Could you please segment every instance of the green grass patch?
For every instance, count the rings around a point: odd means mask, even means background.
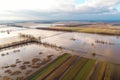
[[[106,66],[106,62],[99,62],[97,66],[96,67],[96,68],[91,76],[90,80],[102,80],[105,70]]]
[[[95,65],[96,61],[97,60],[90,60],[82,67],[84,68],[81,68],[79,72],[77,74],[73,80],[86,80],[88,77],[90,73],[93,69]]]
[[[62,27],[58,30],[63,30],[72,31],[79,32],[88,33],[99,34],[112,35],[120,35],[120,29],[108,28],[99,28],[95,27],[97,28],[93,27],[95,28],[89,27]]]
[[[55,60],[47,66],[41,69],[28,78],[27,80],[36,80],[38,77],[41,78],[40,80],[43,78],[56,68],[61,65],[64,61],[68,59],[71,55],[66,53],[67,54],[64,54]]]
[[[78,72],[88,60],[88,59],[81,57],[78,61],[74,62],[76,63],[72,65],[62,76],[59,80],[73,80],[73,79],[76,75]],[[74,73],[74,74],[73,75],[73,73]]]
[[[54,80],[58,78],[59,78],[60,75],[73,63],[78,57],[79,56],[72,56],[71,58],[67,60],[64,64],[59,67],[46,78],[45,80]]]
[[[113,64],[108,64],[105,72],[104,80],[110,80],[111,75],[112,71]]]

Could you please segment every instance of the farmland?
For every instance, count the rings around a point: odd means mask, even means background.
[[[106,80],[110,80],[110,77],[114,75],[115,74],[111,74],[113,73],[113,69],[112,66],[115,65],[107,62],[105,62],[92,59],[85,58],[74,55],[71,55],[67,53],[64,54],[56,59],[45,67],[44,67],[30,76],[31,77],[29,77],[24,80],[88,80],[86,79],[95,80],[102,80],[102,79]]]
[[[0,64],[1,62],[0,69],[0,80],[119,80],[120,78],[120,64],[119,52],[120,46],[119,27],[96,27],[92,25],[92,27],[88,27],[88,26],[84,27],[80,26],[73,27],[73,26],[62,27],[63,25],[59,27],[56,28],[60,28],[60,31],[52,31],[53,28],[55,29],[56,27],[44,27],[48,30],[45,30],[41,29],[36,26],[34,29],[26,27],[23,29],[15,27],[10,29],[2,27],[1,29],[0,40]],[[106,35],[98,35],[104,33],[105,32]],[[88,34],[91,33],[93,32],[96,34]],[[82,31],[78,30],[83,30],[83,33]],[[109,35],[106,34],[108,32]]]
[[[120,35],[120,27],[118,27],[110,25],[98,25],[100,24],[96,25],[94,25],[90,24],[92,25],[89,25],[85,26],[87,25],[77,26],[77,27],[73,25],[73,26],[68,25],[70,26],[59,26],[61,27],[58,26],[47,28],[49,30],[50,29],[51,30],[62,31],[75,32],[88,33],[97,34],[110,35]]]

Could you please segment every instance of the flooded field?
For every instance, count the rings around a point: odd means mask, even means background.
[[[18,34],[14,32],[18,31],[21,31],[27,29],[25,28],[21,28],[9,26],[5,25],[7,26],[3,25],[5,26],[0,27],[0,38],[5,38],[12,37],[18,35]]]
[[[25,34],[29,34],[35,37],[41,37],[43,43],[44,42],[45,42],[59,46],[60,46],[73,53],[76,54],[91,58],[95,58],[103,60],[111,61],[115,63],[118,63],[119,65],[119,59],[120,61],[119,57],[120,53],[119,55],[120,43],[120,37],[118,36],[111,36],[103,35],[91,34],[85,33],[69,32],[53,31],[45,30],[29,29],[26,29],[18,31],[17,30],[10,33],[11,34],[6,34],[6,35],[6,39],[5,37],[3,38],[1,37],[0,41],[1,41],[0,43],[3,44],[5,42],[19,41],[20,39],[22,40],[21,38],[17,37],[20,33]],[[93,53],[97,55],[96,56],[92,56]],[[5,34],[0,34],[0,36],[1,36],[5,35]]]
[[[84,33],[70,32],[54,31],[46,30],[42,30],[30,28],[26,28],[10,27],[0,27],[0,45],[2,45],[17,42],[24,40],[24,38],[22,38],[18,35],[22,34],[34,36],[36,38],[40,38],[40,40],[42,43],[43,44],[32,43],[22,44],[21,46],[19,45],[15,45],[17,46],[11,48],[0,50],[0,64],[1,62],[0,69],[0,80],[5,76],[7,76],[15,80],[18,77],[24,78],[30,75],[38,70],[42,67],[49,63],[56,58],[66,52],[70,53],[73,55],[78,55],[79,57],[83,57],[91,59],[95,59],[104,61],[109,62],[111,62],[119,67],[120,61],[119,55],[120,57],[120,36],[113,36],[101,35]],[[55,46],[60,48],[62,49],[58,49],[53,46]],[[115,66],[115,70],[116,72],[119,68],[117,70]]]
[[[45,38],[58,35],[61,34],[65,33],[63,32],[52,31],[46,30],[42,30],[32,29],[29,29],[25,30],[13,32],[13,34],[19,34],[20,33],[25,34],[29,34],[35,36],[33,37],[38,37]]]
[[[96,58],[97,57],[100,59],[105,59],[109,61],[109,60],[111,61],[119,64],[120,58],[119,59],[120,53],[119,54],[120,44],[120,38],[116,36],[106,36],[102,35],[90,34],[82,33],[78,33],[72,32],[74,33],[66,33],[59,35],[47,38],[42,40],[43,42],[47,42],[53,44],[55,44],[62,47],[67,49],[73,51],[73,53],[77,53],[79,55],[83,55],[89,57],[93,54],[91,53],[95,53],[96,54]]]
[[[24,38],[20,38],[19,36],[15,36],[9,37],[7,35],[7,38],[0,38],[0,46],[3,45],[12,43],[17,42],[24,40]]]
[[[50,31],[44,30],[30,29],[23,29],[25,30],[16,31],[18,30],[11,32],[9,33],[11,34],[3,33],[5,34],[0,34],[0,38],[4,37],[2,38],[8,37],[15,36],[19,35],[19,33],[25,34],[29,34],[34,36],[35,37],[40,37],[41,35],[41,38],[44,38],[58,35],[64,33],[64,32]]]
[[[15,80],[18,77],[26,77],[30,74],[36,71],[41,67],[47,64],[47,62],[49,63],[50,62],[58,56],[62,54],[62,52],[58,51],[55,50],[47,47],[47,48],[41,45],[33,44],[28,44],[30,45],[25,45],[22,47],[17,47],[9,50],[1,51],[0,52],[0,65],[1,63],[0,68],[0,80],[2,80],[3,75],[4,76],[7,76]],[[48,59],[50,60],[46,62],[46,63],[42,63],[43,61],[48,60]],[[49,56],[53,55],[52,56],[52,57]]]
[[[31,28],[46,28],[59,25],[65,25],[63,24],[51,23],[36,23],[32,22],[28,22],[26,23],[18,23],[14,24],[17,26],[21,26]]]

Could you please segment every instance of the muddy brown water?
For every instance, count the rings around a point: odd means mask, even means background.
[[[92,58],[95,58],[108,61],[112,62],[116,64],[120,64],[120,57],[119,59],[120,53],[120,37],[116,36],[98,35],[96,34],[78,33],[74,32],[69,33],[71,32],[68,32],[55,36],[42,39],[42,42],[46,42],[52,44],[57,44],[55,45],[60,46],[66,49],[66,50],[70,50],[73,52],[71,53],[76,53],[77,55],[84,56]],[[97,54],[95,55],[97,56],[92,56],[93,53]],[[98,40],[98,41],[102,41],[98,43],[96,41]]]
[[[31,63],[27,64],[26,65],[26,66],[31,65],[32,67],[32,59],[37,58],[41,59],[40,60],[40,62],[47,58],[48,55],[53,55],[52,58],[52,60],[48,62],[48,63],[55,59],[57,56],[61,55],[61,52],[59,51],[55,51],[57,50],[50,48],[42,46],[44,45],[34,44],[28,44],[30,45],[26,45],[22,47],[18,47],[11,49],[6,50],[4,51],[0,51],[0,77],[1,75],[0,80],[2,80],[3,75],[4,76],[7,76],[15,80],[17,77],[21,77],[21,76],[25,77],[29,76],[24,73],[28,70],[32,70],[31,74],[32,73],[38,70],[41,66],[45,66],[47,64],[43,65],[42,65],[38,68],[26,67],[26,68],[25,70],[21,70],[19,67],[23,65],[24,62],[28,61]],[[12,72],[17,71],[21,71],[21,73],[17,75],[12,75],[4,72],[7,70],[11,70]],[[17,65],[14,67],[10,67],[10,65],[11,65],[13,64]],[[22,62],[19,63],[16,63],[17,60]],[[5,66],[9,66],[8,68],[2,68]],[[39,53],[42,52],[42,54]],[[4,56],[2,55],[3,53],[4,55]]]
[[[8,37],[15,36],[19,33],[30,34],[35,36],[36,37],[42,36],[42,42],[46,42],[51,44],[55,44],[62,47],[67,51],[74,55],[75,54],[81,56],[83,56],[89,58],[95,59],[112,62],[112,63],[116,64],[120,64],[120,57],[119,59],[120,53],[120,37],[118,36],[110,36],[104,35],[90,34],[86,33],[68,32],[61,32],[45,30],[27,29],[26,30],[16,31],[11,32],[11,34],[2,33],[0,34],[1,38],[4,38],[3,35],[6,35],[5,38]],[[3,72],[8,69],[9,69],[13,71],[15,70],[19,70],[19,66],[23,64],[17,64],[17,65],[14,69],[10,67],[6,69],[2,69],[2,67],[8,65],[15,64],[16,59],[18,59],[23,62],[26,61],[31,61],[31,59],[38,57],[42,60],[44,58],[48,55],[52,55],[56,56],[52,58],[54,58],[60,55],[61,55],[62,52],[61,51],[57,51],[54,49],[42,46],[40,45],[33,44],[29,45],[12,49],[9,49],[4,51],[0,51],[0,61],[1,65],[0,66],[0,76],[10,76],[13,78],[15,78],[19,76],[25,76],[25,71],[22,71],[22,74],[17,75],[13,76],[10,75],[6,73]],[[41,51],[46,54],[43,54],[39,55],[39,51],[40,53]],[[14,50],[21,50],[18,52],[14,53]],[[32,69],[34,73],[37,69]],[[118,70],[119,68],[114,69],[114,71]],[[94,53],[97,55],[93,56],[93,54]],[[27,70],[31,69],[32,68],[27,68]],[[6,54],[3,56],[1,56],[2,54]],[[2,77],[0,77],[0,80],[1,80]],[[98,42],[100,43],[96,43],[96,41]],[[119,73],[115,73],[118,74],[119,76]],[[8,52],[8,56],[7,54]]]

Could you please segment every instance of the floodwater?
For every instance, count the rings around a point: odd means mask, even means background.
[[[19,27],[7,26],[7,25],[5,26],[5,25],[4,26],[0,26],[0,40],[1,38],[8,38],[8,37],[12,37],[18,35],[15,32],[17,31],[18,32],[19,31],[25,30],[26,28],[18,28]],[[9,33],[8,33],[9,32]],[[14,33],[13,33],[14,32]]]
[[[22,28],[21,29],[16,27],[16,31],[15,28],[9,28],[14,30],[13,31],[9,33],[11,34],[4,33],[0,33],[0,36],[1,44],[4,42],[18,41],[20,39],[18,38],[13,38],[17,36],[18,36],[19,33],[34,35],[32,36],[36,37],[40,37],[42,38],[42,42],[46,42],[52,44],[56,44],[54,45],[60,46],[64,48],[72,53],[82,56],[90,58],[95,58],[97,59],[109,61],[115,63],[120,64],[120,57],[119,59],[120,53],[120,36],[111,36],[103,35],[91,34],[85,33],[69,32],[53,31],[46,30],[30,29],[25,29],[21,30]],[[95,55],[97,56],[92,56],[93,53],[97,54]],[[2,36],[3,36],[6,35],[6,37],[2,38]]]
[[[62,34],[55,36],[46,38],[41,41],[44,42],[48,42],[46,43],[57,44],[55,45],[60,46],[68,50],[74,51],[73,52],[73,53],[77,53],[78,55],[82,55],[90,57],[92,54],[93,53],[97,54],[96,55],[96,57],[94,57],[92,56],[94,58],[98,58],[102,60],[102,59],[113,62],[114,63],[120,64],[119,60],[120,61],[119,55],[120,57],[120,38],[117,36],[113,36],[99,35],[95,34],[79,33],[74,32],[70,33],[69,32],[67,33]]]
[[[93,58],[105,61],[109,61],[116,64],[120,64],[120,57],[119,59],[120,53],[120,36],[113,36],[101,35],[84,33],[70,32],[53,31],[45,30],[32,29],[12,27],[3,27],[3,25],[0,29],[0,45],[5,44],[16,41],[23,40],[18,37],[19,33],[28,34],[32,35],[35,37],[41,37],[41,41],[44,42],[46,42],[50,44],[54,44],[58,46],[60,46],[64,48],[65,49],[61,51],[50,47],[46,47],[42,45],[35,44],[31,44],[8,49],[4,50],[0,50],[0,80],[2,79],[2,76],[9,76],[14,79],[17,77],[23,76],[23,77],[27,76],[25,74],[27,70],[32,70],[32,72],[30,73],[37,71],[38,69],[31,68],[31,67],[27,65],[27,67],[25,70],[21,70],[20,67],[25,61],[29,61],[30,62],[29,65],[32,65],[32,59],[37,58],[39,58],[41,62],[50,55],[51,55],[55,56],[52,58],[54,59],[65,52],[70,52],[71,54],[75,54],[81,56],[87,57],[89,58]],[[17,70],[21,71],[21,74],[17,75],[12,75],[11,77],[11,74],[5,73],[6,70],[10,70],[13,72]],[[21,63],[16,63],[16,59],[17,60],[21,61]],[[14,67],[9,67],[13,64],[17,65]],[[10,31],[9,35],[7,32],[5,32],[9,30]],[[9,66],[8,68],[2,68],[6,66]],[[93,53],[97,55],[95,55],[93,57]],[[41,52],[44,54],[39,54]],[[17,51],[17,52],[14,51],[18,50]]]
[[[55,23],[36,23],[32,22],[28,22],[26,23],[16,23],[15,25],[26,27],[27,26],[29,28],[34,28],[32,29],[37,28],[46,28],[54,26],[65,25],[63,24],[59,23],[61,24]]]
[[[35,57],[36,58],[40,59],[39,63],[41,63],[45,58],[46,60],[49,55],[53,55],[52,60],[56,58],[57,56],[61,55],[61,52],[59,51],[55,51],[57,50],[50,48],[42,46],[44,45],[34,44],[28,44],[30,45],[25,45],[21,47],[17,47],[12,49],[1,51],[0,52],[0,80],[2,80],[3,75],[4,76],[7,76],[15,80],[17,77],[25,77],[29,76],[25,74],[26,71],[31,70],[33,71],[31,73],[36,71],[41,67],[37,68],[33,68],[31,67],[32,65],[32,61]],[[10,73],[5,73],[6,70],[11,70],[12,72],[17,71],[21,71],[21,74],[11,75],[11,73],[9,74]],[[26,65],[26,69],[21,70],[20,67],[21,66],[22,66],[24,62],[25,62],[28,61],[31,63],[27,64]],[[17,65],[15,67],[11,67],[12,63],[13,64]],[[21,62],[20,63],[16,63],[17,60]],[[6,66],[10,66],[7,68],[2,68]],[[42,54],[39,53],[42,52]],[[28,66],[29,65],[31,66]]]

